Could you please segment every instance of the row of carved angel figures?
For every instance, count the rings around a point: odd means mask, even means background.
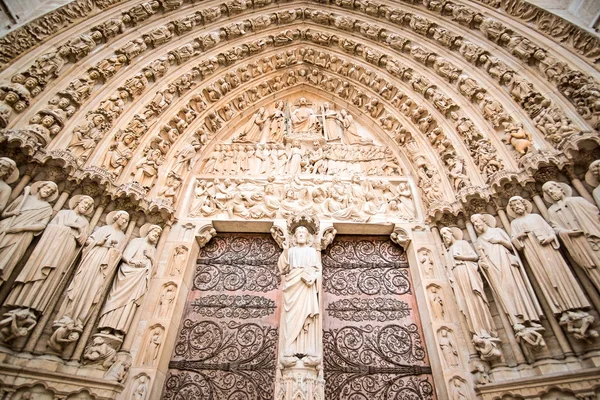
[[[261,219],[286,218],[296,213],[306,212],[332,219],[358,222],[383,221],[386,217],[409,221],[415,220],[417,214],[410,187],[407,182],[403,181],[396,184],[384,179],[361,179],[359,175],[354,175],[350,182],[344,182],[336,175],[330,182],[319,179],[306,181],[296,177],[285,182],[277,182],[271,177],[264,181],[244,179],[231,179],[197,180],[194,198],[188,216],[193,217],[219,217],[251,219]]]
[[[583,271],[587,279],[600,293],[600,187],[600,160],[591,164],[586,180],[596,188],[593,193],[596,205],[582,197],[572,196],[572,189],[566,184],[548,180],[543,186],[544,199],[550,206],[547,211],[547,218],[532,212],[534,206],[526,199],[516,195],[510,199],[506,211],[511,218],[510,235],[496,224],[496,218],[488,214],[475,214],[470,217],[477,238],[472,238],[475,249],[464,239],[462,230],[455,227],[443,227],[440,232],[447,251],[447,270],[452,287],[474,345],[483,360],[491,360],[501,357],[500,340],[489,306],[489,299],[484,291],[483,278],[488,283],[495,302],[506,316],[517,341],[534,353],[545,347],[543,319],[554,319],[558,323],[549,325],[556,337],[564,337],[565,333],[580,341],[590,342],[600,335],[592,326],[596,323],[592,307],[584,288],[591,290],[577,278],[574,269]],[[430,290],[434,318],[444,318],[443,302],[438,289]],[[448,368],[457,362],[445,344],[442,350]],[[563,341],[561,350],[568,352],[569,344]],[[427,257],[422,257],[421,262],[433,265]]]
[[[95,210],[94,198],[86,195],[60,196],[57,184],[51,181],[37,181],[24,189],[16,199],[9,201],[12,191],[10,184],[18,179],[19,172],[15,162],[3,156],[0,160],[0,269],[0,286],[12,285],[3,304],[3,315],[0,321],[0,339],[5,345],[33,350],[40,340],[47,340],[46,349],[47,353],[108,367],[112,365],[118,347],[130,330],[131,324],[141,299],[147,291],[149,278],[156,265],[156,246],[162,230],[158,225],[146,224],[139,228],[139,238],[130,239],[136,224],[125,210],[114,210],[105,214],[106,224],[100,227],[91,226],[90,218],[95,225],[105,209]],[[94,338],[93,344],[77,354],[76,344],[88,342],[84,332],[87,324],[94,324],[102,334]],[[41,320],[55,312],[50,337],[40,339],[45,327]],[[60,209],[66,201],[69,208],[54,210],[51,203],[56,202]],[[35,236],[41,236],[34,247],[29,250]],[[106,350],[100,354],[98,348]]]
[[[336,144],[322,146],[320,142],[314,141],[312,148],[306,148],[297,140],[286,145],[282,144],[219,144],[206,159],[201,173],[220,175],[230,174],[235,175],[244,174],[257,175],[272,174],[281,175],[314,174],[343,175],[347,176],[357,174],[387,176],[400,174],[402,170],[390,149],[382,146],[366,145],[365,146]]]

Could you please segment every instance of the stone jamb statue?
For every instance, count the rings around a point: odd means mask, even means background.
[[[558,239],[552,227],[539,215],[531,212],[533,207],[529,201],[519,196],[514,196],[509,199],[507,210],[508,215],[513,218],[511,225],[512,234],[511,239],[515,247],[522,252],[553,314],[560,316],[561,325],[566,325],[569,333],[576,333],[575,337],[597,336],[597,332],[589,329],[589,318],[593,321],[593,317],[583,310],[591,307],[583,291],[560,252]]]

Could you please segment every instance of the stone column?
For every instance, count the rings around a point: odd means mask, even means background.
[[[575,175],[573,167],[566,167],[565,173],[570,181],[573,187],[576,189],[580,196],[591,202],[592,204],[596,204],[592,196],[586,189],[579,178]]]
[[[9,199],[9,203],[18,197],[21,193],[25,187],[31,180],[36,170],[36,166],[31,165],[27,167],[25,174],[23,174],[21,178],[17,184],[12,191],[11,195]]]

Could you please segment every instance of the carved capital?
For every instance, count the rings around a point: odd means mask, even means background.
[[[321,239],[321,250],[325,250],[333,241],[337,233],[337,230],[332,226],[327,228],[326,228],[323,233]]]

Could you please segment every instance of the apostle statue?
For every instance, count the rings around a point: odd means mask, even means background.
[[[0,223],[0,281],[6,281],[19,261],[23,256],[34,237],[43,231],[52,216],[52,208],[49,203],[55,200],[58,196],[58,189],[56,183],[49,181],[38,181],[29,187],[2,212],[3,219]]]
[[[308,107],[308,101],[304,98],[300,98],[298,108],[294,110],[291,114],[291,120],[292,128],[294,132],[312,132],[317,131],[319,124],[317,117],[312,109]]]
[[[305,365],[319,362],[320,335],[319,304],[319,284],[321,277],[321,264],[316,249],[312,247],[313,236],[305,225],[294,228],[291,247],[285,247],[278,261],[279,272],[284,276],[283,283],[283,305],[282,309],[280,351],[282,362],[286,365],[295,365],[298,360],[302,358]]]
[[[76,195],[71,198],[69,202],[70,210],[60,210],[46,228],[29,259],[16,279],[13,287],[5,303],[8,306],[16,308],[31,309],[35,311],[40,315],[46,312],[53,296],[63,277],[76,257],[80,247],[85,243],[88,233],[89,223],[87,219],[93,212],[94,201],[90,196]]]
[[[600,212],[598,207],[581,197],[572,197],[572,188],[566,184],[550,181],[543,184],[544,199],[551,204],[548,211],[550,223],[573,259],[587,274],[598,290],[600,290]]]
[[[9,185],[15,182],[19,177],[19,172],[16,163],[11,159],[7,157],[0,157],[0,212],[2,212],[5,208],[8,203],[12,190]]]
[[[440,231],[442,238],[447,249],[450,280],[454,289],[459,307],[467,322],[468,328],[472,335],[482,339],[489,339],[496,335],[486,296],[484,292],[482,279],[478,272],[478,256],[467,241],[463,240],[462,230],[455,228],[443,227]]]
[[[511,223],[513,244],[518,250],[522,251],[554,315],[560,315],[570,311],[577,311],[590,307],[589,303],[571,271],[560,253],[558,240],[553,229],[540,215],[531,213],[532,206],[529,201],[519,196],[514,196],[509,199],[507,213],[514,219]]]
[[[542,311],[529,280],[510,238],[504,230],[495,227],[496,221],[494,217],[488,214],[475,214],[470,218],[478,235],[477,244],[481,257],[479,263],[483,273],[502,308],[508,317],[511,325],[522,324],[529,326],[539,327],[540,318]]]
[[[147,224],[140,228],[140,238],[134,239],[128,244],[122,256],[123,261],[120,266],[118,273],[114,281],[107,300],[101,313],[99,328],[102,332],[111,331],[116,335],[121,337],[127,334],[141,299],[147,291],[151,272],[156,264],[155,254],[156,246],[162,230],[159,226]]]
[[[600,160],[596,160],[589,165],[588,171],[585,176],[585,180],[590,186],[594,187],[592,194],[597,206],[600,207]]]
[[[70,320],[75,321],[77,325],[85,326],[92,312],[102,298],[104,290],[116,267],[121,255],[125,237],[124,231],[129,221],[129,214],[125,211],[111,211],[106,218],[106,224],[90,235],[83,250],[81,261],[69,286],[66,291],[66,295],[57,315],[56,319],[66,321]]]

